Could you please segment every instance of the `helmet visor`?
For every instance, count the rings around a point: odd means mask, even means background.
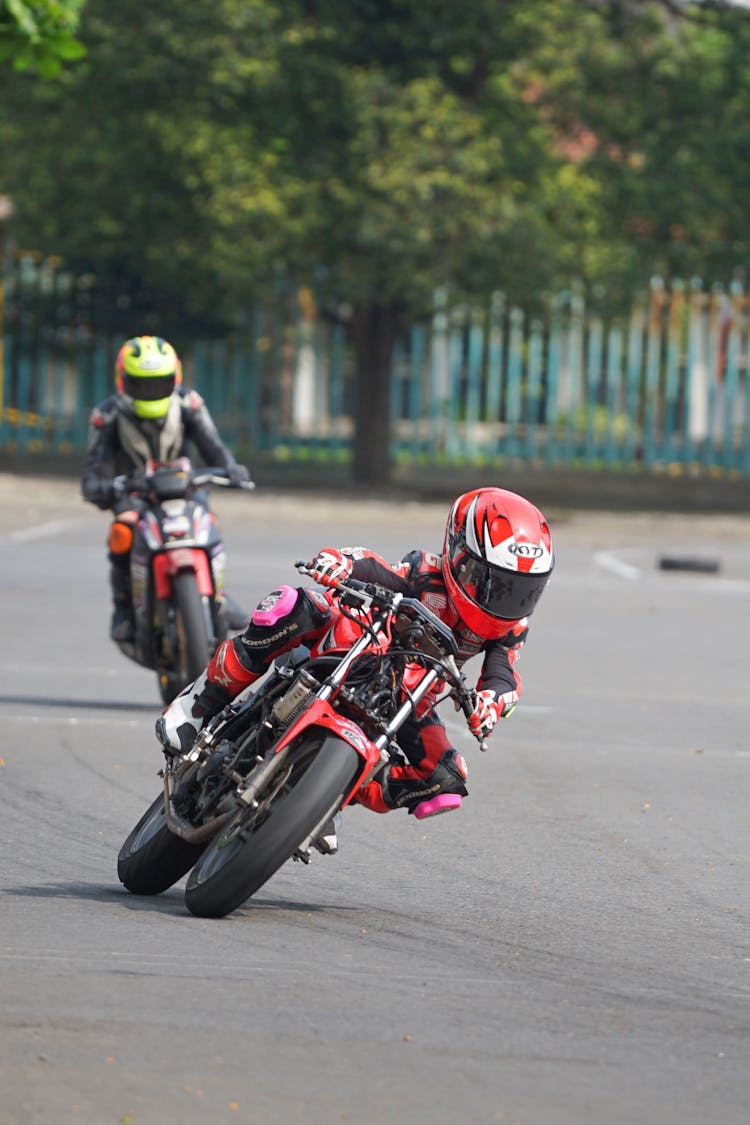
[[[462,590],[478,607],[494,617],[503,620],[514,621],[531,615],[549,580],[549,573],[526,573],[509,571],[491,565],[463,548],[455,551],[450,558],[451,570]]]
[[[161,400],[169,397],[175,389],[176,382],[175,373],[164,375],[143,377],[124,373],[122,379],[123,391],[135,401],[150,402]]]

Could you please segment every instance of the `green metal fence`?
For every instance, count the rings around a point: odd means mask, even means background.
[[[579,292],[560,293],[543,316],[530,317],[499,293],[477,306],[454,306],[445,291],[438,292],[431,320],[415,324],[397,341],[392,364],[392,428],[394,457],[403,463],[487,465],[511,460],[584,467],[750,475],[750,397],[748,390],[750,299],[739,284],[725,288],[656,280],[626,318],[606,319],[588,308]],[[352,441],[355,376],[344,316],[321,312],[309,290],[281,289],[249,307],[221,337],[183,344],[179,332],[169,336],[184,356],[186,381],[200,390],[226,438],[237,449],[266,453],[275,458],[347,458]],[[89,279],[72,278],[58,263],[21,255],[5,279],[0,406],[0,441],[4,449],[83,451],[90,407],[110,391],[114,354],[125,336],[153,329],[125,301],[102,314]]]

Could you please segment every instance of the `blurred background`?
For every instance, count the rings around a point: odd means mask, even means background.
[[[748,354],[750,11],[745,3],[617,0],[318,0],[165,0],[150,6],[135,0],[0,0],[0,465],[81,464],[91,407],[111,391],[114,354],[125,337],[145,333],[164,334],[182,355],[187,382],[201,391],[225,439],[260,478],[292,472],[367,488],[468,477],[586,481],[601,501],[656,479],[706,497],[705,506],[744,505],[750,473]]]

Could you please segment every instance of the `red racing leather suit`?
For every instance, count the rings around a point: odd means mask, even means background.
[[[258,605],[244,634],[221,643],[204,674],[169,706],[163,715],[170,717],[173,731],[182,718],[185,738],[193,738],[206,720],[263,673],[278,656],[304,642],[309,647],[322,640],[338,610],[334,598],[316,589],[282,587],[269,595]],[[375,552],[362,548],[346,548],[341,551],[353,560],[352,577],[364,582],[373,582],[421,601],[452,629],[458,645],[457,662],[460,666],[481,651],[485,656],[477,687],[493,691],[503,706],[503,714],[508,714],[518,700],[521,684],[514,666],[529,629],[526,620],[497,623],[497,636],[487,640],[468,630],[453,607],[444,584],[439,556],[418,549],[408,553],[400,563],[391,566]],[[465,793],[466,766],[462,755],[453,748],[434,706],[430,703],[402,727],[397,738],[407,760],[394,765],[358,792],[357,801],[376,812],[386,812],[398,807],[412,808],[437,791]],[[283,603],[285,611],[268,625],[268,608]]]

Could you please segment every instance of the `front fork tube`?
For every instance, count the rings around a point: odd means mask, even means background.
[[[416,714],[417,705],[441,677],[437,670],[431,668],[417,686],[387,725],[384,731],[374,742],[380,752],[381,764],[377,766],[362,778],[361,785],[367,784],[383,765],[390,761],[388,746],[393,736],[412,713]],[[444,664],[459,678],[460,674],[454,657],[445,657]]]
[[[330,698],[345,679],[354,660],[372,644],[372,633],[365,633],[355,643],[341,662],[328,679],[315,694],[313,698],[325,702]],[[255,797],[260,788],[284,761],[291,743],[287,743],[283,748],[264,761],[258,763],[259,769],[251,775],[252,779],[239,793],[239,800],[251,807],[255,804]],[[373,623],[372,630],[375,634],[382,632],[382,623],[377,621]],[[284,737],[286,738],[290,732],[286,731]]]
[[[416,707],[440,677],[438,672],[434,669],[430,669],[387,725],[382,733],[374,742],[380,753],[380,762],[361,778],[360,786],[364,786],[386,765],[392,760],[388,747],[394,735],[411,715],[416,713]]]
[[[439,677],[438,672],[434,669],[430,669],[387,725],[381,735],[373,742],[381,752],[381,757],[392,737],[412,713],[416,713],[416,706],[427,693]]]
[[[337,688],[344,682],[354,661],[372,644],[372,634],[378,634],[382,632],[383,626],[381,620],[376,620],[372,625],[371,630],[361,635],[328,679],[316,694],[318,699],[324,701],[329,699]]]

